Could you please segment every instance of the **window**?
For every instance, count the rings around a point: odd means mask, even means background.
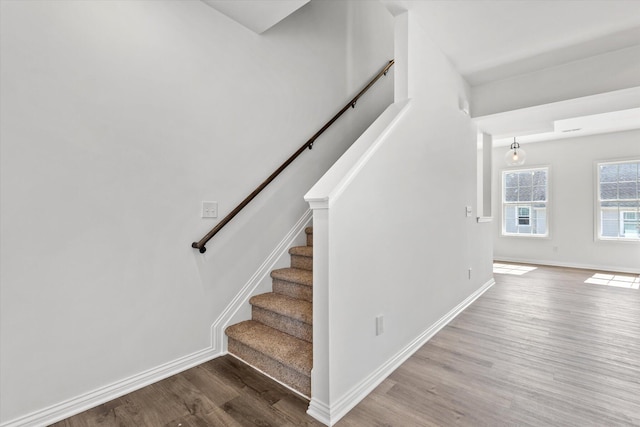
[[[597,168],[598,181],[597,196],[597,238],[605,240],[623,240],[640,241],[640,160],[631,161],[598,163]]]
[[[503,212],[502,235],[518,235],[543,237],[548,235],[548,220],[547,216],[548,194],[548,168],[537,168],[535,169],[503,171],[502,178],[503,198],[502,196]]]
[[[520,206],[517,208],[518,214],[518,218],[517,225],[530,225],[530,207],[528,206]]]

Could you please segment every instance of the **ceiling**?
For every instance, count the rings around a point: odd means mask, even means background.
[[[380,0],[394,13],[409,9],[418,17],[424,28],[471,86],[475,86],[551,68],[571,62],[634,46],[640,46],[640,0]],[[630,129],[640,129],[639,87],[613,94],[606,93],[601,96],[587,97],[476,118],[473,119],[483,131],[491,133],[498,144],[508,143],[511,137],[518,136],[524,143]],[[201,0],[219,11],[257,33],[263,32],[310,0]],[[562,124],[580,122],[580,130],[567,133]]]
[[[636,129],[640,129],[640,110],[637,106],[640,98],[640,87],[595,96],[580,98],[559,103],[542,105],[474,119],[479,128],[493,136],[493,146],[509,146],[513,140],[513,136],[517,137],[520,143],[528,143],[555,140],[562,140],[568,138]]]
[[[470,85],[474,86],[555,67],[570,62],[618,50],[640,45],[640,0],[381,0],[392,11],[410,10],[417,15],[425,29]],[[617,93],[608,93],[512,111],[474,119],[481,129],[494,135],[494,145],[509,145],[513,136],[518,136],[519,142],[526,143],[640,128],[640,109],[636,108],[640,97],[640,88],[631,88]]]
[[[220,0],[201,0],[206,4],[212,7],[255,33],[260,34],[267,30],[298,9],[311,0],[244,0],[240,1]]]
[[[533,71],[606,52],[640,44],[640,1],[635,0],[406,0],[381,0],[386,4],[410,10],[418,15],[425,29],[470,84],[474,85]]]

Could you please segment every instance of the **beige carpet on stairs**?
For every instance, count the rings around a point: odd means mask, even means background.
[[[252,319],[228,327],[225,331],[228,337],[228,352],[305,396],[310,397],[311,391],[310,375],[312,366],[312,294],[313,238],[312,227],[305,229],[307,236],[307,245],[290,248],[291,267],[272,271],[272,292],[254,296],[250,300],[252,307]]]

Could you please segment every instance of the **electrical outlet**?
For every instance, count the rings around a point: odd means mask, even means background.
[[[218,205],[216,201],[204,201],[202,202],[202,206],[201,217],[204,218],[217,218],[218,214]]]

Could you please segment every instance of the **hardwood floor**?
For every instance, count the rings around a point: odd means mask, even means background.
[[[640,426],[640,291],[583,283],[594,271],[547,267],[540,267],[521,276],[495,274],[496,284],[417,352],[344,419],[341,427],[362,425],[379,426],[393,425],[440,426],[460,425],[479,426]]]
[[[521,276],[496,274],[496,284],[427,343],[336,425],[340,427],[363,426],[640,426],[640,291],[585,283],[594,271],[550,267],[540,267]],[[227,355],[63,421],[55,426],[310,426],[321,425],[304,413],[308,402]]]
[[[323,426],[305,413],[309,402],[231,356],[223,356],[72,417],[52,425],[58,427],[86,427],[93,426],[108,427],[112,426],[125,427],[157,426],[163,427],[244,426]]]

